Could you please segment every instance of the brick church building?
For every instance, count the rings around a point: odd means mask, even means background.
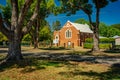
[[[81,24],[75,23],[68,21],[67,21],[63,27],[58,31],[54,31],[53,38],[54,39],[53,42],[56,46],[69,47],[74,47],[81,46],[82,47],[84,43],[86,38],[88,38],[92,37],[93,32],[89,27],[87,24]]]

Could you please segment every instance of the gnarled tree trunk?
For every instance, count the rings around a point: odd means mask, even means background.
[[[33,14],[29,20],[26,26],[24,28],[23,26],[23,22],[24,24],[25,17],[28,11],[28,8],[29,10],[31,3],[32,5],[33,0],[25,0],[25,2],[23,6],[20,11],[20,14],[19,11],[18,4],[18,0],[11,0],[12,9],[11,24],[12,25],[6,26],[5,27],[5,22],[2,17],[0,13],[0,31],[8,38],[9,42],[8,55],[6,56],[6,60],[19,61],[22,59],[23,59],[23,57],[21,53],[21,42],[23,35],[27,34],[31,29],[33,22],[36,18],[37,17],[40,4],[40,1],[42,0],[37,0],[37,3],[34,11]]]
[[[12,40],[14,39],[10,40],[9,39],[9,43],[8,54],[6,58],[8,60],[15,60],[19,61],[19,60],[23,59],[23,57],[21,53],[21,41],[19,40],[14,40],[16,39]]]
[[[8,37],[9,43],[8,56],[7,54],[6,60],[15,60],[19,61],[19,60],[23,59],[21,52],[21,44],[20,46],[21,42],[21,36],[22,34],[20,29],[21,29],[18,23],[18,1],[16,0],[11,0],[12,10],[11,24],[10,31],[14,32],[13,33],[13,35],[8,35],[11,37]]]

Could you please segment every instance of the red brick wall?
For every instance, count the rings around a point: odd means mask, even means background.
[[[79,31],[69,23],[67,23],[60,31],[60,46],[63,46],[68,47],[68,42],[71,42],[71,46],[74,45],[74,46],[78,46],[78,38],[79,40],[78,35]],[[67,31],[65,30],[71,30],[72,32],[72,37],[70,38],[66,38],[65,32]],[[69,24],[69,27],[66,26]]]

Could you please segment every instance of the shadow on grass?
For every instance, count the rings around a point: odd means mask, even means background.
[[[103,52],[110,53],[120,53],[120,50],[107,50]]]
[[[96,59],[98,63],[103,63],[103,61],[109,61],[109,60],[113,62],[114,60],[113,58],[104,56],[93,56],[87,55],[91,53],[89,51],[87,52],[79,52],[77,53],[76,51],[71,53],[66,54],[62,53],[51,53],[47,52],[43,53],[45,52],[39,53],[26,53],[22,55],[25,57],[24,60],[19,61],[21,62],[12,62],[8,61],[10,62],[0,64],[0,72],[1,72],[8,69],[17,68],[24,68],[20,71],[23,73],[34,72],[32,71],[38,70],[45,69],[50,66],[55,67],[62,67],[64,65],[68,65],[67,62],[72,61],[81,62],[85,61],[86,63],[86,61],[94,63],[96,63]],[[108,76],[116,72],[112,69],[116,67],[114,65],[113,68],[112,68],[111,66],[112,71],[111,69],[111,71],[103,73],[99,73],[91,71],[92,72],[85,72],[77,71],[69,72],[69,73],[70,75],[71,73],[73,76],[78,75],[84,75],[93,76],[97,76],[101,78],[104,77],[105,74],[105,79],[107,75]],[[66,72],[61,72],[60,74],[63,75],[61,74],[69,74]],[[81,54],[86,54],[85,56],[83,55],[82,57]]]
[[[7,50],[0,50],[0,53],[7,53],[9,51]]]
[[[38,49],[47,50],[70,50],[70,49],[62,47],[49,47],[47,48],[40,48]]]
[[[77,70],[66,72],[60,72],[59,74],[63,76],[72,77],[82,75],[80,76],[85,76],[94,78],[94,80],[98,79],[101,80],[115,80],[113,79],[118,80],[120,80],[120,63],[116,63],[116,64],[111,65],[110,69],[106,72],[102,72],[100,73],[92,71],[86,72],[82,72],[84,71]]]
[[[19,62],[14,61],[4,62],[1,64],[0,65],[0,72],[5,71],[3,70],[8,70],[14,68],[23,68],[21,71],[21,73],[27,73],[32,72],[36,70],[46,69],[46,68],[50,66],[55,67],[61,67],[64,62],[57,61],[47,60],[40,60],[35,58],[29,57],[25,58],[23,59],[25,60],[22,60]]]
[[[24,72],[30,72],[40,69],[44,69],[49,66],[52,66],[57,67],[61,65],[62,64],[67,64],[65,63],[71,61],[80,62],[84,62],[99,63],[105,63],[112,64],[119,61],[119,58],[110,57],[102,56],[98,57],[100,56],[83,55],[82,56],[79,54],[74,54],[77,52],[67,54],[61,53],[45,53],[47,52],[43,53],[44,52],[40,53],[26,53],[22,55],[25,57],[24,60],[23,60],[19,62],[9,62],[1,64],[0,65],[0,69],[1,71],[4,70],[8,68],[8,69],[13,67],[14,68],[24,68],[23,71]],[[84,54],[89,54],[89,52],[85,53],[81,53]]]
[[[74,51],[68,51],[69,54],[74,55],[92,55],[92,51],[91,50],[89,51],[78,51],[72,50]]]

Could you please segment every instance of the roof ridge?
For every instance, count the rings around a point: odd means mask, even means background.
[[[82,31],[80,32],[92,33],[94,32],[90,29],[90,28],[88,24],[83,24],[75,23],[68,21],[70,23],[78,30]]]
[[[69,20],[67,21],[74,24],[83,25],[89,25],[85,23],[85,24],[78,23],[74,22],[70,22]]]

